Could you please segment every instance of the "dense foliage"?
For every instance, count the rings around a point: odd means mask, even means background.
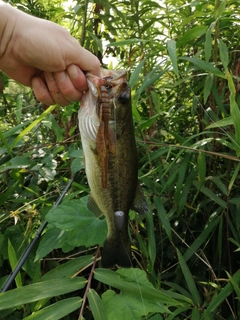
[[[0,288],[2,286],[41,224],[47,218],[48,226],[40,242],[33,250],[8,292],[0,294],[0,319],[109,319],[114,320],[127,319],[239,319],[240,249],[240,185],[239,181],[240,131],[239,41],[240,1],[201,1],[188,2],[180,0],[150,1],[94,1],[82,0],[74,1],[71,6],[63,1],[17,1],[13,0],[12,4],[30,14],[56,22],[64,26],[108,68],[128,68],[132,95],[132,104],[139,155],[139,177],[149,205],[149,213],[143,221],[132,211],[129,226],[134,254],[133,268],[111,270],[101,269],[98,264],[98,253],[106,235],[106,220],[97,218],[86,209],[86,201],[89,190],[86,180],[77,119],[78,103],[65,108],[57,106],[45,107],[36,101],[31,91],[0,74],[0,195]],[[53,209],[53,205],[75,172],[74,182],[60,205]]]

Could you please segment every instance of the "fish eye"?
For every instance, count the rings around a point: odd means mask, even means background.
[[[127,92],[123,92],[119,95],[118,99],[121,104],[125,104],[129,102],[129,93]]]

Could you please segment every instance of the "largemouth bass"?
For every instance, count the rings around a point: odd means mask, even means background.
[[[131,246],[128,231],[128,218],[130,207],[141,214],[145,214],[148,209],[138,181],[138,164],[131,105],[131,94],[129,85],[126,79],[126,71],[116,71],[101,69],[100,78],[89,74],[86,75],[88,83],[89,89],[82,98],[81,106],[79,112],[79,126],[84,154],[86,175],[91,191],[88,203],[88,208],[98,216],[103,214],[106,218],[108,229],[107,239],[105,241],[102,252],[102,267],[110,267],[116,264],[123,267],[131,267]]]

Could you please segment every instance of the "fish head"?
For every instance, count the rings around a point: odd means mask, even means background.
[[[119,84],[118,84],[110,89],[109,95],[110,99],[110,115],[111,113],[110,120],[113,121],[125,121],[127,118],[132,116],[131,103],[131,92],[129,84],[125,81]]]

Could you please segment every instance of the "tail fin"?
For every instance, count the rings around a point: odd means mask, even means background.
[[[117,238],[119,239],[106,239],[103,247],[102,254],[102,265],[104,268],[108,268],[113,266],[116,265],[123,267],[131,267],[132,263],[131,258],[131,248],[129,239],[126,240],[128,241],[122,241],[121,237]]]

